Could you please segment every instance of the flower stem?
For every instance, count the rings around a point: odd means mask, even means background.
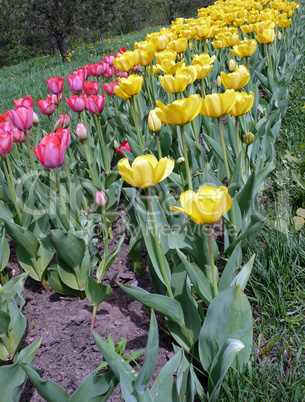
[[[187,152],[186,141],[185,137],[184,128],[183,126],[180,126],[181,136],[182,143],[184,156],[185,161],[185,165],[187,177],[188,183],[188,189],[192,191],[193,189],[193,188],[189,163]]]
[[[97,129],[100,135],[100,137],[102,152],[103,160],[105,168],[106,174],[109,174],[110,170],[110,164],[109,157],[107,152],[105,143],[101,126],[100,121],[97,115],[95,114],[94,116],[96,124]]]
[[[156,226],[154,218],[154,214],[152,208],[151,200],[149,191],[149,187],[145,189],[146,198],[148,206],[151,223],[152,223],[153,233],[157,250],[158,257],[160,264],[161,273],[164,280],[167,291],[169,297],[174,298],[170,284],[170,280],[167,276],[164,265],[161,247],[159,240]]]
[[[219,117],[218,119],[218,124],[220,136],[221,143],[223,154],[224,161],[226,172],[228,184],[230,184],[231,179],[230,177],[230,173],[227,159],[226,148],[224,139],[221,125],[221,121]]]
[[[162,157],[162,153],[160,143],[160,139],[158,133],[155,133],[157,146],[158,152],[158,159],[160,160]]]
[[[211,227],[210,224],[207,228],[208,232],[208,237],[209,253],[210,259],[211,273],[213,285],[214,295],[215,298],[217,296],[218,292],[217,280],[216,275],[214,263],[214,256],[212,238]]]
[[[5,161],[3,158],[2,161],[3,167],[10,193],[11,193],[12,200],[14,204],[15,208],[19,218],[19,221],[21,218],[21,214],[17,201],[15,189],[14,184],[13,177],[10,177],[7,166],[8,163],[9,165],[9,159],[7,155],[5,157]]]
[[[66,207],[61,190],[61,186],[55,169],[53,171],[57,188],[60,200],[60,203],[64,213],[67,218],[68,218],[67,215]]]
[[[236,120],[235,128],[236,130],[236,140],[237,146],[238,156],[241,150],[240,143],[239,126],[239,118],[237,115]]]
[[[135,126],[137,134],[139,145],[143,150],[143,139],[141,134],[139,128],[136,111],[135,102],[134,96],[133,95],[130,99],[131,108],[133,116]]]
[[[33,152],[30,147],[29,140],[27,135],[25,132],[26,144],[26,145],[29,156],[31,166],[34,173],[37,173],[36,166],[34,161],[32,152]]]

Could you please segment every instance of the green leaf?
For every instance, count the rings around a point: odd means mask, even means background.
[[[0,311],[0,337],[6,336],[9,326],[11,318],[10,315],[3,311]]]
[[[21,226],[27,229],[30,223],[33,218],[33,212],[35,204],[35,198],[36,188],[37,182],[39,177],[37,176],[35,180],[33,182],[30,188],[29,193],[24,206],[21,217]]]
[[[96,282],[94,278],[90,276],[88,276],[85,283],[85,289],[86,295],[89,300],[93,305],[97,306],[104,301],[107,296],[113,293],[111,288],[109,284],[105,285],[101,283]]]
[[[236,339],[227,339],[220,351],[216,355],[213,361],[208,381],[209,402],[213,402],[217,400],[217,397],[223,381],[228,370],[231,366],[235,358],[240,351],[244,348],[244,344],[240,341]]]
[[[97,375],[93,373],[89,374],[84,380],[78,389],[74,392],[70,398],[69,402],[93,402],[94,400],[97,402],[106,402],[109,398],[112,393],[118,382],[112,370],[107,373]]]
[[[5,231],[3,231],[0,243],[0,271],[2,271],[6,266],[10,256],[10,248],[7,241],[5,237]]]
[[[5,228],[7,233],[12,239],[17,246],[18,247],[22,248],[24,252],[28,254],[31,258],[35,258],[40,245],[37,239],[32,233],[18,225],[12,222],[4,221]]]
[[[14,215],[13,208],[13,206],[12,206],[11,210],[6,202],[5,204],[3,200],[0,200],[0,218],[8,221],[12,219]]]
[[[254,171],[249,177],[246,184],[245,185],[240,192],[236,197],[238,203],[240,208],[241,214],[242,216],[246,214],[248,212],[252,205],[256,187],[255,186],[256,180],[256,176]]]
[[[119,253],[121,248],[121,246],[125,238],[124,234],[120,239],[114,250],[110,253],[104,256],[103,260],[98,267],[96,275],[99,281],[101,281]]]
[[[52,289],[53,290],[58,293],[73,297],[82,298],[82,300],[85,296],[84,292],[76,289],[74,289],[64,283],[61,279],[58,272],[58,267],[57,265],[53,265],[47,269],[47,273],[46,278],[50,285]]]
[[[236,272],[238,268],[242,262],[242,258],[241,243],[238,243],[234,249],[229,259],[226,264],[224,269],[221,275],[218,286],[219,291],[221,291],[231,286],[231,284],[235,276]]]
[[[155,316],[154,309],[151,312],[151,317],[149,333],[146,350],[146,355],[144,363],[140,373],[134,385],[134,389],[139,393],[144,393],[152,376],[158,359],[159,343],[158,327],[157,322]]]
[[[86,247],[85,241],[81,238],[70,232],[66,233],[58,229],[50,231],[49,235],[52,242],[59,256],[70,268],[75,269],[80,267],[83,257],[85,253]]]
[[[221,350],[228,339],[237,339],[242,342],[245,346],[244,350],[237,356],[238,366],[235,361],[233,366],[237,366],[241,369],[247,362],[251,353],[252,343],[252,318],[251,307],[247,298],[241,289],[239,285],[226,289],[219,293],[213,300],[208,309],[205,320],[202,327],[199,338],[199,352],[200,360],[204,369],[210,373],[215,356]]]
[[[244,290],[246,286],[250,276],[255,258],[255,253],[248,262],[235,277],[232,282],[231,285],[231,286],[240,285],[241,289]]]
[[[155,310],[169,318],[174,321],[181,326],[185,325],[184,324],[184,316],[179,302],[167,296],[160,295],[156,294],[152,294],[136,286],[129,286],[118,284],[122,290],[132,297],[146,306]]]
[[[36,389],[41,396],[48,402],[60,401],[61,402],[69,402],[69,395],[62,387],[55,383],[47,380],[43,380],[37,372],[35,368],[31,365],[27,363],[21,364],[20,365],[25,372]]]

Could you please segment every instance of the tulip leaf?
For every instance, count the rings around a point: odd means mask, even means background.
[[[29,255],[30,258],[36,258],[37,252],[40,246],[39,242],[35,236],[29,231],[14,223],[5,220],[4,223],[7,234],[9,235],[17,246],[17,248],[21,248],[25,253]]]
[[[213,366],[213,362],[219,350],[221,350],[228,339],[236,339],[242,342],[246,347],[238,354],[237,361],[233,362],[233,366],[241,369],[247,362],[251,353],[253,333],[252,332],[252,316],[251,307],[247,298],[241,289],[239,285],[225,289],[219,293],[213,300],[208,309],[204,323],[200,332],[199,341],[199,356],[203,367],[206,371],[210,372]]]
[[[10,256],[10,248],[7,241],[5,237],[5,231],[3,230],[0,243],[0,271],[2,271],[6,266]]]
[[[11,319],[10,315],[3,311],[0,311],[0,338],[6,335],[7,335],[7,333]]]
[[[129,286],[123,285],[118,283],[121,289],[130,296],[136,300],[140,302],[147,307],[152,308],[156,311],[164,315],[174,321],[180,326],[184,326],[184,317],[183,312],[181,306],[179,302],[167,296],[160,295],[156,294],[152,294],[136,286]]]
[[[210,372],[208,380],[208,385],[209,401],[214,402],[216,401],[223,380],[228,370],[231,366],[235,358],[240,351],[244,349],[244,344],[240,341],[236,339],[227,339],[223,346],[216,355],[213,361]]]
[[[88,276],[85,282],[85,289],[86,295],[90,302],[95,306],[97,306],[104,301],[107,296],[113,293],[111,288],[109,284],[105,285],[101,283],[96,282],[95,279],[90,276]]]
[[[97,270],[96,274],[98,281],[101,281],[119,253],[121,248],[121,246],[125,238],[124,234],[120,239],[114,250],[110,253],[104,256],[103,260],[100,264]]]
[[[254,171],[249,177],[246,184],[245,185],[240,192],[236,197],[238,203],[240,208],[241,214],[243,216],[250,210],[253,203],[255,192],[256,187],[255,189],[256,176]]]
[[[75,289],[74,289],[68,285],[65,284],[60,278],[57,265],[53,265],[47,269],[47,273],[46,278],[52,289],[55,292],[69,296],[83,299],[85,296],[85,292]]]
[[[21,226],[27,229],[30,223],[33,218],[33,213],[35,202],[36,188],[39,177],[37,176],[36,178],[31,185],[27,199],[24,204],[24,206],[21,217]]]
[[[4,203],[3,200],[0,200],[0,218],[8,221],[12,219],[14,215],[14,212],[13,212],[15,208],[9,208],[8,203]]]
[[[252,269],[255,257],[255,253],[248,262],[248,263],[244,265],[244,266],[241,270],[235,277],[231,283],[231,286],[240,285],[241,289],[244,290],[246,286],[250,276]]]
[[[52,242],[57,252],[57,254],[63,262],[73,269],[79,268],[85,253],[86,247],[85,241],[81,238],[70,232],[66,233],[59,229],[55,229],[50,231],[49,235]]]
[[[239,267],[242,262],[242,258],[241,243],[239,242],[234,249],[230,257],[226,263],[225,267],[221,275],[218,286],[219,291],[221,291],[231,286],[231,284],[234,278],[235,278],[236,272],[239,268]]]

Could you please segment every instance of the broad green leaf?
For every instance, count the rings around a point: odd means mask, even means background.
[[[8,327],[9,329],[10,319],[11,321],[10,315],[3,311],[0,311],[0,338],[7,335]]]
[[[96,274],[99,281],[101,281],[119,253],[121,248],[121,246],[125,238],[124,234],[120,239],[114,250],[105,256],[104,257],[97,270]]]
[[[17,246],[23,249],[23,251],[27,253],[31,258],[35,258],[37,254],[39,247],[39,242],[35,236],[31,232],[12,222],[4,221],[5,228],[7,233],[12,239]]]
[[[238,203],[240,208],[241,214],[242,216],[246,214],[250,209],[252,205],[254,196],[255,195],[256,185],[256,176],[254,171],[250,176],[245,185],[240,192],[236,197]]]
[[[236,339],[227,339],[223,346],[216,355],[212,363],[208,381],[209,402],[215,402],[216,400],[223,381],[228,370],[231,366],[235,358],[240,351],[244,349],[244,344],[240,341]]]
[[[2,271],[6,266],[10,256],[10,248],[7,241],[5,237],[5,231],[3,231],[2,236],[0,242],[0,271]]]
[[[250,303],[245,295],[242,291],[239,285],[226,289],[219,293],[213,300],[208,309],[205,320],[202,327],[199,338],[199,352],[200,360],[204,369],[208,372],[210,372],[214,359],[219,350],[221,350],[227,339],[236,339],[242,342],[246,346],[243,350],[237,357],[238,365],[234,362],[234,367],[238,366],[241,369],[247,362],[251,352],[253,336],[252,331],[252,315]]]
[[[234,249],[229,259],[226,263],[225,267],[221,275],[218,286],[219,291],[221,291],[230,286],[234,278],[239,267],[242,262],[242,258],[241,243],[238,243]]]
[[[103,302],[108,295],[113,293],[111,288],[109,284],[105,285],[101,283],[96,282],[96,281],[93,277],[89,276],[88,276],[85,283],[85,289],[86,295],[89,300],[93,305],[98,306],[99,304]]]
[[[50,231],[49,235],[52,242],[60,258],[72,269],[79,268],[81,264],[86,248],[85,241],[81,238],[70,232],[66,233],[58,229]]]
[[[69,402],[106,402],[109,398],[112,393],[118,382],[112,370],[110,372],[97,375],[93,373],[89,374],[84,380],[80,386],[72,395],[69,400]]]
[[[252,269],[255,257],[255,253],[248,262],[244,266],[238,274],[236,275],[231,284],[231,286],[240,285],[241,289],[244,290],[246,286],[250,276]]]
[[[30,188],[29,193],[24,206],[21,217],[21,226],[27,229],[30,223],[33,218],[33,212],[35,204],[36,185],[39,177],[37,176],[35,180],[33,182]]]
[[[57,265],[53,265],[47,269],[47,272],[46,279],[49,283],[52,289],[53,290],[58,293],[73,297],[75,297],[83,299],[85,296],[85,292],[83,291],[77,290],[70,287],[63,282],[60,277],[58,271],[58,267]]]

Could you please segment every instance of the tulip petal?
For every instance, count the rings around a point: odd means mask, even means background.
[[[130,166],[129,162],[127,158],[124,158],[120,160],[118,165],[118,169],[121,176],[127,183],[133,186],[135,185],[135,184],[133,176],[133,172]]]
[[[156,183],[158,183],[167,177],[171,174],[174,168],[174,164],[175,164],[174,160],[171,160],[167,158],[161,158],[159,162],[157,164],[154,171],[155,179]]]

